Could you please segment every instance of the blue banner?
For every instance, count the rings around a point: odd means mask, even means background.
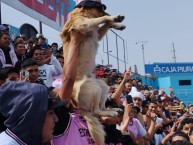
[[[193,63],[155,63],[153,64],[149,64],[145,65],[145,73],[148,74],[161,74],[176,73],[193,73]]]
[[[20,29],[10,25],[9,28],[9,34],[11,39],[13,40],[18,36],[20,36]]]

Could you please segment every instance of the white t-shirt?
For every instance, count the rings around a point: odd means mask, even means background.
[[[16,140],[15,140],[4,132],[0,133],[0,144],[3,145],[21,145],[19,144],[18,144]]]
[[[39,71],[39,78],[43,80],[45,85],[48,87],[51,87],[54,80],[54,77],[62,74],[62,68],[58,60],[53,56],[52,55],[51,60],[50,64],[52,65],[45,64],[41,66],[38,67]]]
[[[161,124],[163,121],[163,119],[158,117],[156,119],[156,124]]]

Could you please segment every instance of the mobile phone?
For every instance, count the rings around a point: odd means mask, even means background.
[[[28,77],[29,76],[29,72],[27,70],[23,70],[22,73],[22,77],[25,78],[23,77]]]
[[[134,103],[133,102],[133,100],[131,95],[126,95],[126,99],[128,104]]]

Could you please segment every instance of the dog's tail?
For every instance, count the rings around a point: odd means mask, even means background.
[[[105,136],[106,134],[103,128],[103,127],[97,118],[93,116],[90,112],[83,110],[85,111],[81,111],[81,115],[86,119],[88,127],[89,132],[92,138],[97,145],[104,145],[105,140]]]

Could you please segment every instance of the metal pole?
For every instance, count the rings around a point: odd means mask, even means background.
[[[40,34],[42,34],[42,22],[40,20],[39,23]]]
[[[125,69],[126,71],[126,62],[125,49],[125,41],[123,40],[124,53],[124,59]]]
[[[1,0],[0,1],[0,26],[2,23],[2,18],[1,13],[2,15],[1,4]]]
[[[173,57],[175,64],[176,62],[176,58],[175,49],[174,42],[172,43],[173,45],[173,51],[174,55]]]
[[[118,44],[117,40],[118,42],[117,38],[117,34],[116,37],[116,45],[117,57],[117,61],[118,71],[119,73],[119,64],[118,51]]]
[[[144,49],[144,45],[149,41],[139,41],[137,42],[136,43],[136,44],[141,43],[143,56],[143,60],[144,70],[144,75],[145,73],[145,58]]]
[[[145,69],[145,61],[144,48],[144,44],[142,44],[142,48],[143,56],[143,63]]]
[[[107,62],[108,64],[106,65],[109,65],[109,54],[108,41],[108,37],[106,33],[106,39],[107,51]]]

